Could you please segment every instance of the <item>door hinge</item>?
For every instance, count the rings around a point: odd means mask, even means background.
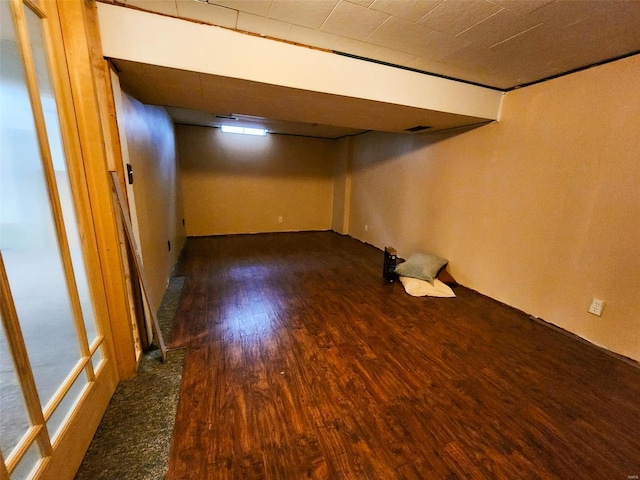
[[[133,173],[132,168],[130,164],[126,164],[128,183],[129,185],[133,184]]]

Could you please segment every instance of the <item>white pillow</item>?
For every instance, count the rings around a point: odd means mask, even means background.
[[[416,278],[400,276],[399,278],[408,294],[412,296],[423,296],[446,297],[457,297],[450,287],[437,279],[434,279],[433,286],[430,282]]]

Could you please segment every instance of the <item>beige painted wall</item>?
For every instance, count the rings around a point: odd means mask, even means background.
[[[129,157],[134,176],[134,192],[140,238],[140,247],[146,277],[149,283],[150,295],[154,309],[159,307],[172,269],[177,260],[186,238],[182,224],[183,214],[182,197],[176,158],[176,149],[173,122],[163,108],[145,105],[123,92],[122,109],[118,118],[123,118]],[[171,252],[167,247],[171,241]]]
[[[461,283],[498,300],[553,323],[610,350],[640,361],[640,116],[640,55],[511,92],[506,95],[501,122],[456,135],[428,137],[372,133],[354,138],[350,235],[380,247],[391,243],[404,256],[420,249],[450,258],[450,270]],[[593,295],[607,302],[600,318],[585,312]]]
[[[217,128],[179,126],[175,127],[182,175],[187,232],[189,236],[286,231],[331,230],[333,179],[333,142],[329,140],[269,134],[265,138],[223,133]],[[282,223],[277,222],[282,216]]]

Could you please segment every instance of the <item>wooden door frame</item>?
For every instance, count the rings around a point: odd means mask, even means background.
[[[61,31],[75,113],[80,146],[82,151],[83,163],[97,236],[99,253],[109,312],[110,327],[118,373],[120,380],[134,376],[137,366],[137,358],[135,344],[131,329],[132,320],[126,281],[124,260],[121,254],[121,245],[109,176],[109,170],[117,172],[123,186],[124,180],[119,139],[110,80],[109,66],[102,54],[97,19],[97,8],[94,1],[74,0],[64,0],[56,3],[60,18]]]

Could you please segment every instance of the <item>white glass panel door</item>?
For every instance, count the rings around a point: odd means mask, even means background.
[[[32,1],[0,0],[0,262],[1,307],[3,334],[0,338],[0,446],[2,453],[0,477],[5,469],[11,480],[27,478],[54,454],[58,436],[70,422],[79,402],[87,396],[96,377],[94,369],[105,356],[96,317],[91,288],[88,282],[88,269],[76,209],[78,194],[74,191],[59,116],[60,110],[53,86],[45,13]]]

